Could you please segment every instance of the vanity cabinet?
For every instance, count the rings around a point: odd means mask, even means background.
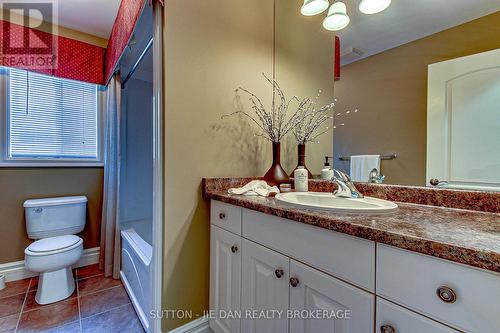
[[[500,332],[500,274],[471,267],[336,232],[219,202],[212,200],[211,226],[210,308],[215,316],[210,319],[210,327],[216,333],[318,333],[329,332],[352,333],[443,333],[464,332],[485,333]],[[237,313],[230,319],[220,319],[218,311]]]
[[[290,309],[292,313],[290,321],[290,333],[307,333],[330,332],[346,333],[373,332],[374,296],[371,294],[294,260],[290,260]],[[300,314],[303,310],[323,312],[323,317],[299,318],[294,318],[293,314]]]
[[[327,230],[310,225],[242,208],[242,233],[243,237],[265,246],[296,260],[307,264],[338,278],[370,291],[375,291],[375,242],[341,233]]]
[[[409,251],[378,244],[377,261],[377,294],[383,297],[465,332],[483,333],[500,332],[500,276],[496,273],[478,269]]]
[[[459,332],[437,322],[415,313],[395,304],[378,297],[376,305],[377,313],[376,327],[380,333],[459,333]]]
[[[288,321],[285,316],[289,306],[289,258],[283,255],[247,240],[243,238],[242,257],[242,287],[241,294],[243,315],[247,311],[258,310],[259,313],[252,314],[252,317],[259,317],[262,315],[269,317],[276,316],[274,320],[253,318],[243,318],[241,322],[241,332],[246,333],[273,332],[278,333],[288,333]],[[281,311],[281,316],[276,312],[261,312],[259,311]]]
[[[211,201],[211,224],[217,226],[237,235],[241,235],[242,212],[242,208],[232,205],[231,205],[217,201]]]
[[[241,295],[242,312],[257,310],[252,316],[266,316],[266,319],[256,318],[243,318],[241,322],[241,332],[246,333],[270,332],[275,333],[307,333],[328,332],[351,333],[372,331],[373,321],[374,296],[368,293],[265,247],[243,238],[242,247],[242,284]],[[321,320],[327,318],[332,320]]]
[[[231,233],[216,226],[212,225],[211,230],[210,269],[210,290],[209,294],[210,302],[210,309],[218,313],[232,311],[240,309],[241,270],[241,237]],[[210,326],[214,332],[233,333],[240,333],[240,320],[227,316],[217,316],[210,322]]]

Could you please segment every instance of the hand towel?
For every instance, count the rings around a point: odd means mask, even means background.
[[[380,155],[357,155],[351,156],[350,169],[350,176],[352,181],[363,182],[368,182],[370,173],[373,168],[377,168],[380,173]]]
[[[247,196],[260,196],[267,197],[272,193],[276,194],[280,192],[277,186],[269,186],[265,181],[261,180],[254,180],[239,188],[232,188],[228,190],[229,195],[230,194],[242,195]]]

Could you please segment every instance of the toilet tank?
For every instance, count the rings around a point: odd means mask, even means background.
[[[24,204],[27,233],[30,239],[38,239],[57,236],[75,234],[81,232],[85,226],[86,218],[86,212],[87,198],[84,196],[72,196],[70,197],[47,198],[41,199],[34,199],[25,201]]]

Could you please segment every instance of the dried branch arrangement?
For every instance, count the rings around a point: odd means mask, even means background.
[[[322,127],[330,121],[333,123],[331,111],[334,107],[334,103],[329,104],[317,109],[315,108],[321,94],[321,89],[314,100],[306,98],[301,101],[296,112],[299,116],[299,121],[296,122],[292,130],[298,144],[305,144],[308,142],[317,142],[317,138],[329,131],[330,127],[328,126]]]
[[[333,103],[323,106],[316,111],[316,106],[322,92],[321,89],[314,100],[306,98],[301,101],[296,112],[301,115],[297,118],[300,119],[295,125],[292,131],[298,144],[305,144],[308,142],[314,142],[319,143],[317,140],[320,136],[328,132],[331,128],[335,129],[340,126],[344,126],[345,122],[337,123],[333,122],[335,118],[349,115],[352,111],[349,110],[343,113],[338,112],[333,116],[333,110],[335,106],[336,98]],[[353,112],[357,113],[359,109],[355,109]],[[328,124],[330,123],[334,125],[331,127]]]
[[[348,111],[347,111],[343,113],[336,113],[335,116],[336,117],[346,116],[352,113],[351,112],[349,109]],[[343,123],[335,123],[333,127],[333,129],[335,129],[339,126],[343,126],[346,124],[342,122]],[[357,108],[352,112],[357,113],[358,111],[358,110]],[[335,100],[336,102],[336,99]]]
[[[242,91],[249,96],[249,100],[255,115],[250,114],[242,109],[241,103],[238,103],[238,110],[222,116],[223,118],[239,114],[243,115],[248,118],[257,125],[261,132],[255,135],[273,142],[281,142],[285,135],[291,131],[295,137],[298,144],[305,144],[308,142],[316,142],[319,137],[330,130],[329,121],[333,124],[334,117],[332,113],[335,103],[329,104],[316,109],[316,106],[321,94],[321,89],[315,99],[306,98],[301,101],[295,96],[287,100],[283,91],[279,85],[275,80],[271,80],[265,73],[262,73],[263,77],[273,86],[273,99],[270,111],[266,110],[262,102],[255,94],[244,88],[240,87],[235,91],[239,100],[241,97],[238,92]],[[288,116],[290,105],[292,101],[298,102],[298,106],[295,112]],[[344,122],[339,124],[334,124],[333,128],[344,125]],[[337,113],[336,116],[341,116],[343,113]],[[277,104],[275,99],[280,100]],[[350,110],[344,113],[349,114]],[[354,112],[358,112],[357,108]]]
[[[283,91],[279,85],[275,80],[271,80],[265,73],[262,73],[263,77],[272,85],[274,93],[271,108],[269,111],[265,108],[261,100],[253,93],[241,87],[236,90],[237,95],[241,90],[249,96],[249,100],[255,113],[256,117],[240,109],[234,112],[221,116],[223,118],[239,114],[246,116],[260,128],[262,132],[256,135],[273,142],[280,142],[287,133],[291,131],[297,122],[300,122],[300,114],[296,112],[295,114],[288,115],[289,106],[292,101],[299,101],[297,97],[295,96],[287,100]],[[277,103],[275,99],[280,100]]]

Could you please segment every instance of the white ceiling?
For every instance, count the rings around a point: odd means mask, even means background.
[[[109,38],[114,21],[116,17],[121,0],[56,0],[57,5],[56,24],[64,27],[73,29],[82,32],[107,39]]]
[[[365,52],[362,56],[354,58],[347,56],[340,60],[343,65],[424,37],[500,10],[500,0],[393,0],[391,6],[383,12],[372,15],[367,15],[360,12],[358,8],[359,0],[345,0],[351,21],[348,27],[338,33],[341,39],[342,50],[349,50],[352,46]]]

